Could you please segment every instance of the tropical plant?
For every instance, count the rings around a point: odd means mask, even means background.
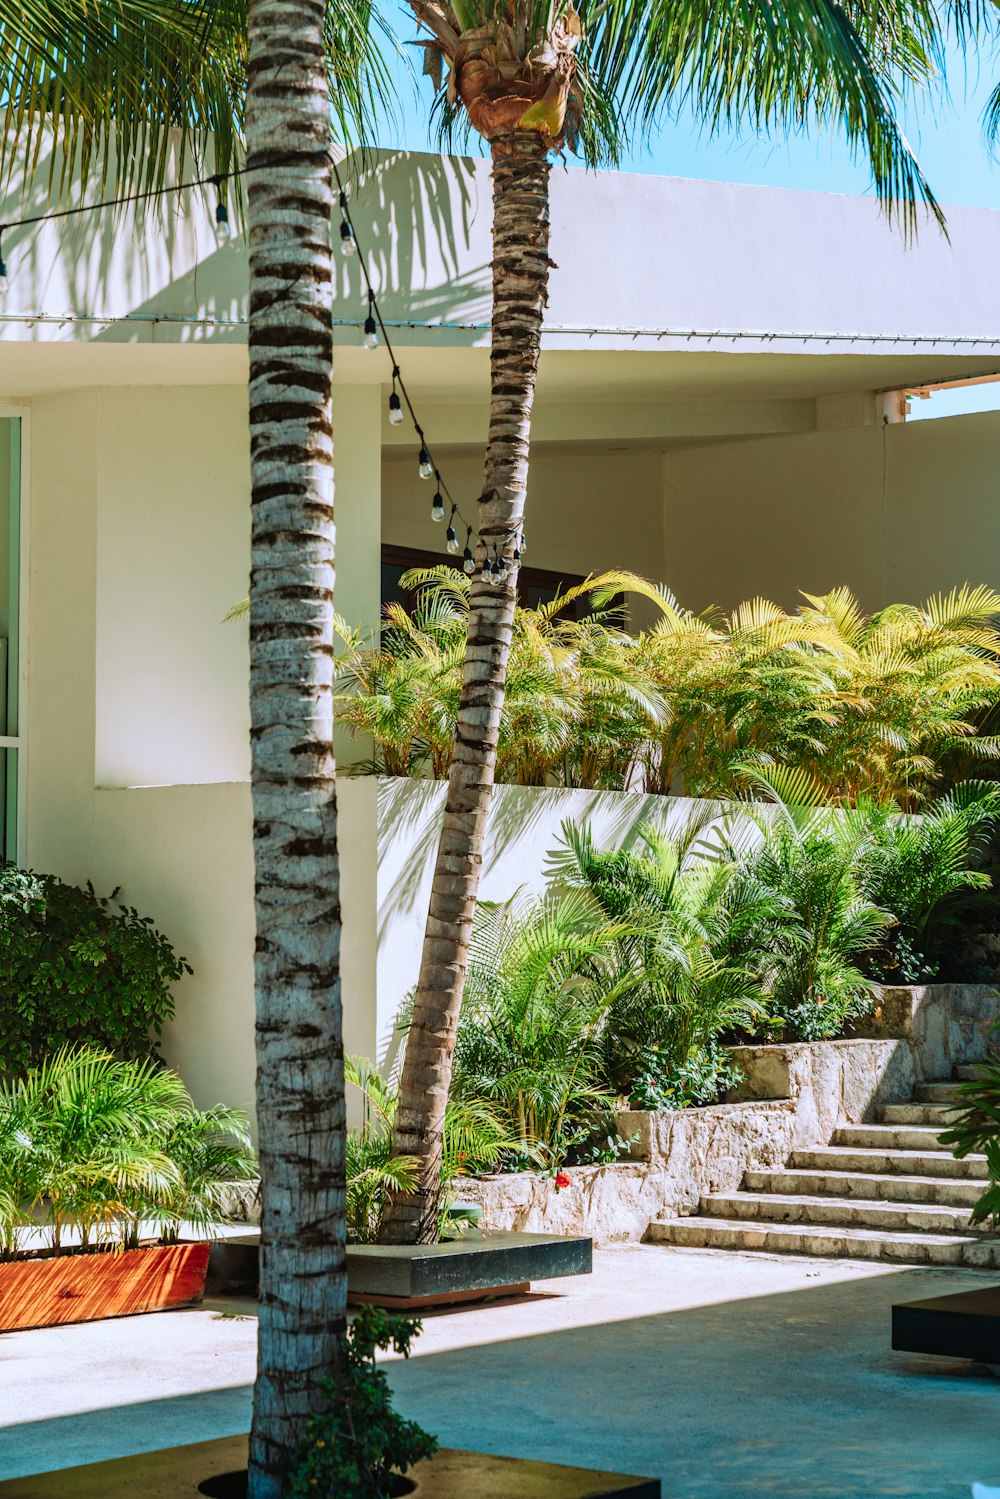
[[[554,1169],[591,1137],[601,1120],[613,1115],[616,1094],[606,1075],[603,1034],[619,988],[619,940],[625,925],[606,920],[586,892],[553,892],[537,900],[516,897],[503,905],[483,904],[477,913],[455,1050],[453,1097],[460,1102],[486,1103],[494,1110],[512,1139],[532,1147],[535,1158]]]
[[[164,1021],[173,1016],[172,985],[192,969],[148,919],[125,905],[114,905],[118,892],[98,898],[91,885],[81,888],[7,864],[0,871],[0,1073],[11,1077],[36,1065],[62,1046],[88,1041],[105,1046],[122,1056],[147,1057]]]
[[[986,711],[1000,703],[1000,639],[989,614],[1000,598],[988,590],[966,588],[917,608],[894,606],[868,619],[843,589],[790,614],[763,599],[752,600],[727,617],[691,615],[667,592],[627,573],[604,574],[536,609],[515,608],[504,702],[497,731],[497,781],[646,791],[726,798],[752,796],[756,777],[776,767],[806,770],[829,805],[891,800],[905,809],[927,804],[966,767],[996,755],[998,740],[976,729]],[[341,623],[342,654],[338,712],[347,726],[374,739],[377,755],[356,770],[443,778],[456,725],[471,586],[462,573],[443,567],[409,572],[403,581],[417,592],[413,611],[390,605],[379,648],[371,648]],[[660,617],[652,628],[630,635],[606,601],[612,592],[632,590],[655,603]],[[568,609],[583,595],[594,605],[581,621],[568,617]]]
[[[368,1058],[349,1056],[345,1058],[345,1080],[361,1092],[364,1116],[360,1127],[348,1131],[346,1149],[346,1210],[348,1238],[353,1242],[376,1243],[389,1193],[411,1191],[417,1163],[391,1155],[391,1135],[396,1106],[396,1091]],[[494,1168],[505,1154],[518,1148],[518,1142],[507,1135],[488,1104],[480,1101],[451,1099],[446,1116],[445,1146],[442,1160],[443,1220],[447,1215],[453,1183],[462,1176],[475,1174]]]
[[[589,892],[605,921],[620,923],[616,967],[617,991],[602,1036],[606,1075],[617,1090],[635,1098],[655,1091],[680,1103],[713,1101],[733,1080],[729,1062],[716,1043],[719,1034],[751,1029],[763,1019],[766,1003],[761,978],[762,955],[776,928],[788,920],[788,902],[730,859],[703,855],[696,822],[680,840],[648,825],[637,830],[642,849],[597,850],[588,826],[563,825],[563,846],[551,863],[560,882]]]
[[[949,1118],[948,1128],[940,1136],[941,1142],[950,1147],[957,1158],[962,1159],[973,1153],[985,1154],[989,1184],[973,1208],[971,1216],[973,1223],[989,1221],[994,1229],[1000,1224],[1000,1053],[994,1045],[983,1060],[976,1064],[974,1078],[956,1087],[956,1105]]]
[[[375,1362],[376,1352],[392,1350],[406,1358],[422,1325],[418,1318],[391,1316],[381,1308],[363,1307],[341,1336],[337,1379],[321,1378],[313,1397],[321,1402],[319,1409],[306,1420],[301,1448],[286,1491],[292,1499],[311,1499],[318,1493],[344,1499],[389,1499],[400,1491],[393,1480],[421,1460],[432,1457],[438,1446],[435,1438],[394,1411],[387,1376]]]
[[[158,1231],[161,1242],[175,1242],[183,1225],[206,1233],[229,1219],[228,1199],[255,1175],[246,1117],[227,1107],[198,1112],[179,1077],[149,1060],[123,1060],[91,1047],[66,1047],[13,1083],[0,1083],[0,1257],[15,1258],[29,1229],[43,1232],[52,1254],[109,1246],[136,1247],[143,1233]]]
[[[806,624],[823,633],[834,660],[837,689],[815,755],[798,760],[827,790],[827,800],[853,803],[864,797],[879,803],[893,802],[910,811],[926,798],[947,764],[953,775],[977,760],[997,758],[1000,739],[976,731],[979,717],[1000,702],[1000,593],[990,588],[965,586],[932,597],[922,606],[895,604],[866,617],[849,591],[843,588],[821,597],[805,595],[809,607],[801,611]]]
[[[952,789],[918,817],[901,816],[894,807],[862,807],[866,836],[860,844],[856,870],[860,887],[875,904],[894,913],[895,922],[869,960],[869,970],[882,981],[912,983],[938,974],[948,939],[957,927],[966,927],[985,906],[993,886],[988,873],[970,866],[985,850],[989,835],[1000,818],[1000,784],[985,782],[963,782]]]
[[[172,129],[208,155],[219,173],[227,169],[244,123],[250,272],[248,341],[252,511],[250,618],[251,768],[256,886],[257,1111],[261,1143],[263,1245],[258,1367],[250,1448],[249,1499],[278,1499],[299,1447],[316,1380],[336,1369],[345,1317],[343,1155],[345,1133],[339,976],[339,912],[332,728],[333,465],[331,419],[332,345],[332,126],[362,123],[386,80],[372,46],[370,0],[315,0],[293,7],[274,0],[218,5],[205,0],[71,0],[66,4],[8,5],[0,32],[6,114],[5,167],[22,153],[31,177],[46,133],[63,145],[64,179],[84,180],[113,163],[117,188],[166,186],[174,172]]]
[[[914,222],[918,203],[938,209],[894,118],[900,88],[925,83],[934,69],[939,41],[939,13],[929,0],[904,5],[888,0],[866,9],[778,4],[749,10],[743,5],[601,4],[522,5],[504,0],[409,0],[425,31],[425,68],[435,85],[446,130],[464,123],[488,144],[493,162],[493,296],[491,350],[491,411],[478,520],[482,564],[503,555],[500,583],[485,564],[473,585],[465,666],[413,1019],[401,1077],[394,1151],[421,1159],[418,1189],[395,1201],[385,1229],[394,1242],[434,1238],[444,1112],[479,878],[510,648],[527,479],[530,427],[549,278],[549,185],[553,155],[567,145],[591,164],[617,161],[630,128],[651,126],[667,108],[685,101],[712,131],[726,119],[752,120],[756,129],[838,123],[856,149],[866,152],[882,199]]]

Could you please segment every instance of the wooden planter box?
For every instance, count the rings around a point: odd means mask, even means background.
[[[0,1264],[0,1332],[90,1321],[174,1308],[196,1301],[203,1297],[210,1250],[209,1243],[187,1243],[175,1245],[158,1245],[119,1253],[99,1252],[24,1259]]]

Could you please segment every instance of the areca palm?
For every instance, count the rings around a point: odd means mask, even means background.
[[[511,565],[503,582],[485,567],[474,582],[463,683],[422,959],[401,1083],[394,1149],[422,1161],[418,1191],[397,1199],[387,1223],[387,1238],[401,1242],[434,1238],[444,1113],[493,780],[514,610],[516,575],[528,471],[529,435],[549,277],[549,184],[553,156],[567,146],[589,163],[616,162],[630,132],[650,126],[667,110],[686,102],[710,130],[725,122],[750,123],[754,129],[836,124],[869,160],[880,197],[912,225],[921,204],[938,213],[933,197],[895,121],[900,91],[930,79],[939,40],[939,12],[929,0],[839,4],[834,0],[724,3],[666,0],[554,0],[408,0],[425,34],[425,69],[435,85],[445,127],[474,130],[489,149],[493,170],[493,293],[490,421],[478,518],[482,562],[502,555]]]

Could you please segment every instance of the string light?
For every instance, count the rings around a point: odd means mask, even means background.
[[[396,388],[396,382],[400,373],[398,365],[394,365],[392,375],[392,391],[388,400],[389,420],[391,425],[400,425],[405,420],[400,397]]]
[[[418,471],[421,478],[438,480],[431,516],[435,522],[444,520],[446,500],[451,507],[445,542],[449,553],[458,556],[460,549],[455,521],[466,526],[466,540],[462,555],[462,567],[470,577],[477,569],[473,547],[474,530],[444,482],[417,417],[380,310],[369,271],[360,249],[350,212],[346,190],[335,157],[329,157],[339,193],[341,253],[345,256],[358,255],[363,283],[368,295],[368,312],[363,324],[364,348],[377,349],[380,335],[392,360],[392,390],[388,400],[390,424],[402,425],[407,411],[419,440]],[[221,247],[231,242],[232,234],[224,184],[251,171],[271,169],[276,163],[271,160],[187,181],[135,191],[118,197],[32,215],[0,224],[0,299],[8,292],[8,275],[2,249],[2,234],[7,231],[136,203],[143,203],[198,188],[214,187],[216,194],[214,229]],[[501,563],[497,542],[493,543],[494,560],[489,560],[487,543],[480,537],[484,558],[482,572],[487,581],[499,581],[509,575],[505,558]],[[515,541],[513,559],[515,566],[526,547],[522,530],[519,541],[514,530],[501,543],[505,553],[509,542]]]
[[[340,248],[342,256],[351,257],[356,251],[356,244],[352,225],[349,215],[346,194],[341,186],[339,197],[339,205],[341,213],[340,234]]]
[[[220,247],[224,248],[230,242],[232,234],[227,205],[223,193],[222,184],[223,178],[217,175],[209,179],[217,189],[218,197],[214,218],[215,234]]]
[[[364,335],[364,347],[369,350],[375,349],[378,344],[378,330],[375,315],[375,302],[374,293],[369,289],[368,296],[369,306],[363,329]]]

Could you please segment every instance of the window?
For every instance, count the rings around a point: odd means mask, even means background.
[[[4,863],[17,861],[21,847],[19,782],[23,772],[22,630],[23,612],[23,556],[21,520],[22,446],[22,424],[19,417],[0,412],[0,854]]]
[[[410,569],[446,565],[459,569],[460,564],[447,554],[383,545],[381,552],[381,598],[383,607],[390,602],[399,602],[409,608],[414,603],[413,593],[402,588],[400,581],[403,574]],[[552,600],[556,595],[583,582],[582,575],[564,574],[522,565],[518,577],[518,599],[524,607],[532,608]],[[565,610],[566,618],[579,618],[589,612],[586,599],[582,599]]]

